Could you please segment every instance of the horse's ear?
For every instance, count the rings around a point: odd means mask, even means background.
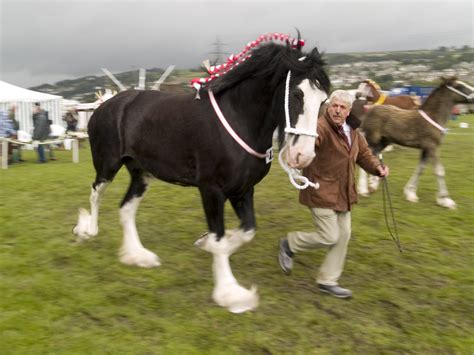
[[[296,28],[297,34],[297,45],[296,49],[301,52],[302,45],[301,38],[301,34],[298,28]]]
[[[319,58],[321,55],[317,47],[314,47],[312,51],[311,52],[310,57],[313,58]]]

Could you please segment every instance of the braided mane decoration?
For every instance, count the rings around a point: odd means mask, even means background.
[[[299,33],[297,38],[293,38],[286,34],[274,33],[270,34],[265,34],[260,36],[254,41],[248,43],[241,52],[235,55],[233,54],[227,59],[226,63],[215,66],[210,66],[206,68],[210,76],[206,78],[195,78],[191,80],[191,86],[197,90],[196,97],[199,98],[199,91],[202,86],[206,86],[213,80],[225,74],[243,63],[253,55],[249,53],[264,43],[275,41],[281,41],[286,43],[293,48],[299,50],[304,46],[305,42],[303,39],[299,38]]]

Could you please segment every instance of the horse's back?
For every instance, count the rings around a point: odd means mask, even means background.
[[[394,143],[411,146],[416,145],[419,136],[418,129],[418,125],[419,115],[417,110],[407,110],[391,105],[377,105],[368,110],[362,121],[362,127],[369,145],[376,145],[382,139],[388,140],[390,143]],[[401,144],[406,141],[409,141],[409,144]]]

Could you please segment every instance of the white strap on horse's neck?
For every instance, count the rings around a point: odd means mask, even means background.
[[[209,87],[208,91],[210,100],[213,107],[219,119],[228,132],[237,143],[250,154],[261,159],[265,158],[267,164],[273,160],[273,148],[271,147],[267,149],[266,153],[259,153],[253,149],[241,139],[228,123],[218,105],[213,93]]]
[[[298,129],[291,127],[289,109],[289,92],[291,76],[291,69],[287,74],[285,86],[284,108],[285,112],[286,126],[284,132],[290,134],[299,135],[303,135],[315,137],[317,138],[318,136],[316,132],[306,131]]]
[[[301,175],[301,171],[297,169],[291,168],[287,165],[283,158],[283,155],[286,149],[282,149],[278,156],[279,162],[281,166],[285,171],[288,175],[291,183],[294,187],[300,190],[306,189],[309,186],[319,190],[319,183],[314,183],[310,181],[306,176]],[[294,180],[298,180],[302,182],[301,186]]]
[[[446,84],[446,88],[447,88],[452,91],[468,99],[473,99],[474,95],[473,91],[472,93],[473,88],[465,84],[470,90],[471,88],[471,93],[472,94],[468,95],[458,90],[451,86],[447,85]]]
[[[424,111],[420,110],[418,110],[418,113],[427,121],[442,132],[445,133],[446,133],[446,129],[429,117]]]

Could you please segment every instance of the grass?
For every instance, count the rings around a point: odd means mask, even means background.
[[[332,298],[316,291],[314,279],[325,252],[321,250],[298,255],[293,275],[285,277],[276,264],[277,240],[291,230],[310,230],[312,226],[309,212],[297,203],[297,194],[276,162],[267,177],[257,186],[255,199],[258,227],[256,238],[231,258],[234,274],[243,285],[258,284],[261,301],[259,309],[239,316],[229,313],[212,302],[211,256],[193,246],[194,240],[207,229],[197,189],[179,187],[155,181],[139,209],[137,223],[144,245],[161,257],[162,267],[150,270],[128,267],[119,263],[117,255],[122,235],[117,208],[129,182],[126,170],[121,171],[105,195],[101,210],[98,237],[83,243],[75,243],[71,233],[79,207],[88,207],[89,190],[94,174],[87,146],[80,151],[81,164],[71,164],[71,152],[57,151],[58,161],[36,165],[34,152],[25,152],[26,162],[0,172],[0,354],[82,354],[86,353],[159,354],[249,354],[306,354],[375,353],[472,354],[474,350],[473,325],[473,274],[474,128],[457,128],[459,120],[474,126],[474,114],[451,122],[441,153],[446,170],[448,188],[459,209],[452,211],[435,205],[436,181],[428,168],[421,179],[418,193],[421,201],[416,204],[405,201],[402,195],[403,186],[417,164],[418,151],[400,147],[384,156],[391,169],[390,189],[404,252],[400,255],[389,236],[384,222],[381,192],[360,201],[353,213],[353,235],[341,284],[353,290],[355,297],[349,301]],[[228,229],[238,224],[230,209],[226,207],[226,222]]]

